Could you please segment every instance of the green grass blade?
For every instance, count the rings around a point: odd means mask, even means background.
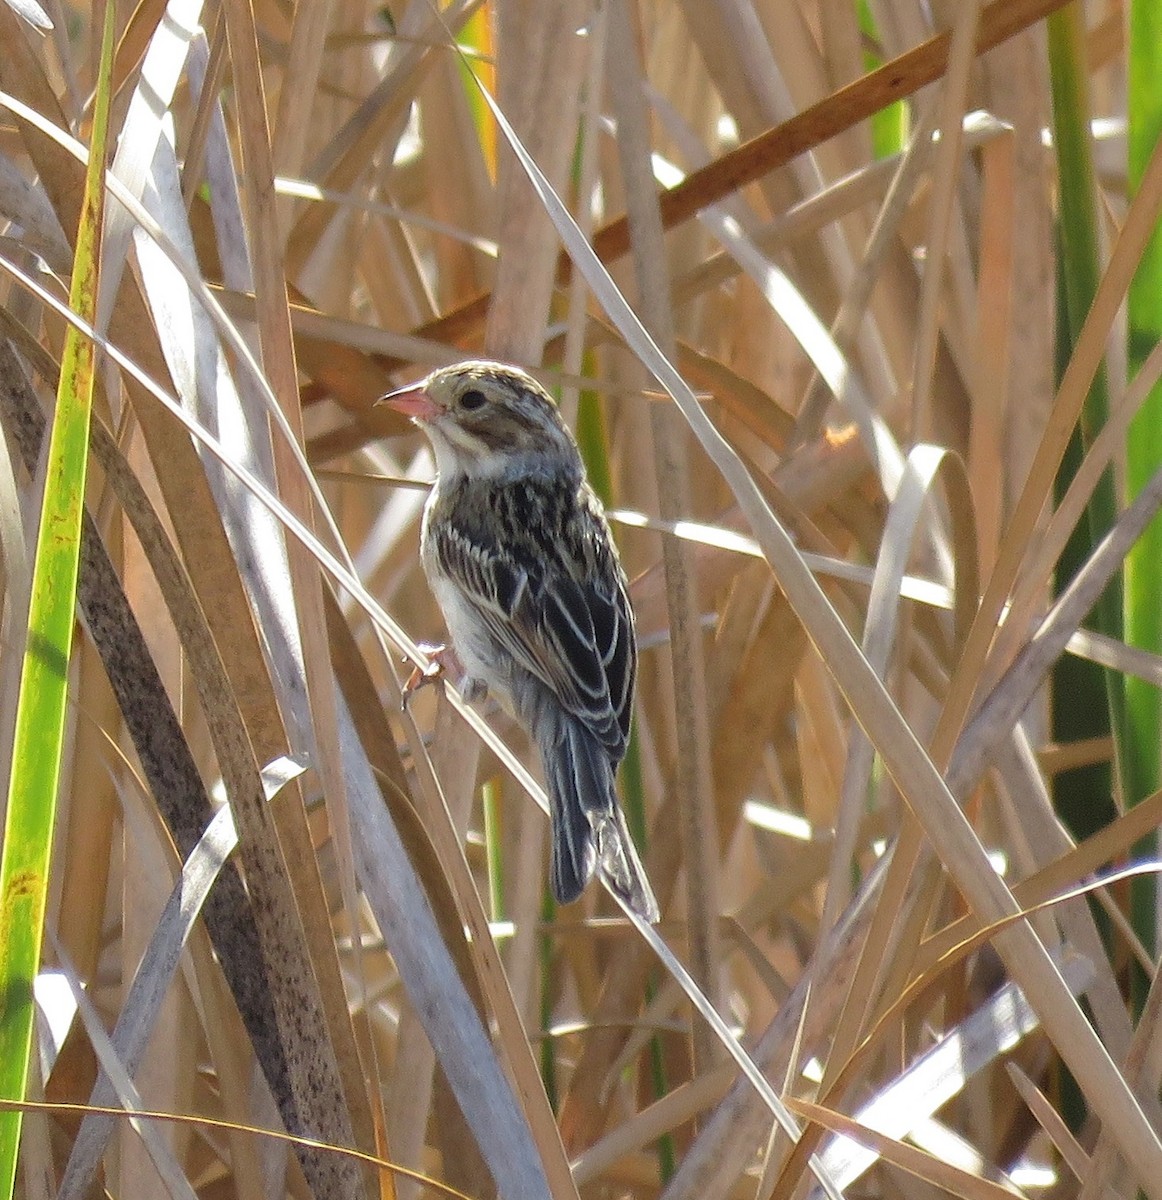
[[[458,67],[464,86],[482,154],[491,172],[495,173],[497,151],[496,128],[485,102],[472,78],[472,70],[476,70],[491,88],[495,81],[492,59],[494,52],[493,39],[487,12],[481,7],[464,23],[459,40],[461,47],[474,52],[478,57],[471,70],[464,57],[458,58]]]
[[[1128,120],[1128,177],[1131,194],[1135,194],[1162,128],[1162,90],[1158,85],[1158,73],[1162,68],[1162,5],[1156,0],[1134,0],[1130,7],[1127,116]],[[1134,805],[1159,788],[1162,777],[1162,696],[1157,688],[1130,676],[1126,680],[1127,734],[1123,772],[1126,803]],[[1154,519],[1126,559],[1126,638],[1130,644],[1157,653],[1162,645],[1162,520]],[[1136,272],[1129,294],[1129,374],[1135,374],[1156,342],[1162,337],[1162,232],[1156,227]],[[1154,388],[1133,421],[1127,440],[1126,481],[1131,500],[1162,462],[1162,386]],[[1156,879],[1143,876],[1131,885],[1133,928],[1151,956],[1156,944]],[[1143,975],[1135,976],[1135,1000],[1144,1001],[1146,981]],[[1144,856],[1154,856],[1158,839],[1152,838],[1136,849]]]
[[[874,156],[878,159],[885,158],[904,150],[909,136],[909,111],[904,101],[896,101],[874,112],[870,120]],[[879,36],[875,18],[868,0],[859,0],[858,15],[860,31],[868,45],[876,45]],[[864,67],[869,73],[884,65],[883,55],[866,48],[863,54]]]
[[[1051,14],[1047,22],[1053,107],[1053,126],[1058,172],[1061,291],[1063,306],[1061,363],[1068,360],[1096,293],[1101,271],[1097,234],[1096,193],[1089,124],[1090,108],[1084,48],[1084,25],[1076,5]],[[1072,705],[1078,722],[1093,736],[1111,730],[1119,747],[1125,739],[1124,694],[1121,678],[1112,671],[1104,671],[1108,721],[1089,704],[1082,704],[1078,680],[1055,675],[1055,725],[1062,726],[1061,704]],[[1086,529],[1077,531],[1059,565],[1059,577],[1065,582],[1113,523],[1118,512],[1112,471],[1106,470],[1088,504]],[[1082,410],[1075,460],[1092,442],[1109,417],[1108,386],[1104,371],[1099,369]],[[1117,575],[1098,603],[1091,617],[1092,626],[1118,640],[1122,631],[1122,581]],[[1063,778],[1056,790],[1056,800],[1067,810],[1092,804],[1093,797],[1064,795],[1072,782]],[[1071,465],[1067,458],[1059,483],[1061,490],[1068,486]]]
[[[0,987],[4,999],[0,1017],[0,1097],[11,1100],[24,1100],[34,1017],[32,987],[39,965],[61,756],[86,472],[95,355],[93,344],[70,325],[66,334],[33,576],[28,635],[21,677],[0,874]],[[69,297],[73,309],[92,322],[96,304],[104,194],[103,175],[108,125],[115,5],[106,8],[88,168]],[[0,1200],[9,1200],[13,1192],[22,1118],[20,1112],[0,1112]]]
[[[494,922],[507,920],[505,897],[503,838],[500,814],[501,795],[497,782],[493,779],[484,783],[482,790],[482,803],[489,895],[489,919]]]

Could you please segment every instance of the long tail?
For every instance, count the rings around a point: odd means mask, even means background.
[[[580,722],[563,715],[547,723],[552,727],[541,730],[540,746],[548,787],[552,817],[551,886],[558,903],[568,903],[578,898],[597,867],[610,887],[636,912],[651,923],[659,919],[658,907],[615,795],[613,769],[601,745]]]

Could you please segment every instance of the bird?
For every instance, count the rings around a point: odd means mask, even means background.
[[[550,885],[559,904],[576,901],[596,871],[633,911],[652,924],[658,920],[658,907],[617,799],[614,776],[627,748],[637,669],[637,646],[626,578],[600,502],[587,480],[577,443],[554,401],[534,378],[519,368],[491,361],[469,361],[436,370],[419,382],[387,394],[379,402],[411,418],[431,442],[438,474],[423,511],[420,561],[444,617],[451,645],[439,648],[437,664],[459,671],[459,691],[471,702],[492,694],[521,723],[538,749],[548,792],[551,822]]]

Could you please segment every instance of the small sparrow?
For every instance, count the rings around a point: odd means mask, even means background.
[[[539,749],[548,789],[552,824],[551,885],[559,903],[575,901],[597,867],[615,892],[648,922],[658,920],[658,910],[615,794],[615,772],[627,748],[636,669],[636,642],[625,577],[599,501],[586,480],[577,445],[556,406],[538,382],[519,369],[491,362],[469,362],[435,371],[419,383],[384,396],[381,402],[412,418],[425,432],[434,450],[438,476],[423,513],[421,558],[464,673],[458,684],[466,698],[479,699],[490,689],[526,728]]]

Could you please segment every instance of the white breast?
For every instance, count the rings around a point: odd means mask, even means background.
[[[483,626],[476,610],[465,598],[460,588],[445,577],[429,573],[429,582],[445,620],[452,645],[460,659],[468,678],[483,681],[502,703],[508,702],[510,673],[506,668],[506,662],[498,661],[497,649]]]

